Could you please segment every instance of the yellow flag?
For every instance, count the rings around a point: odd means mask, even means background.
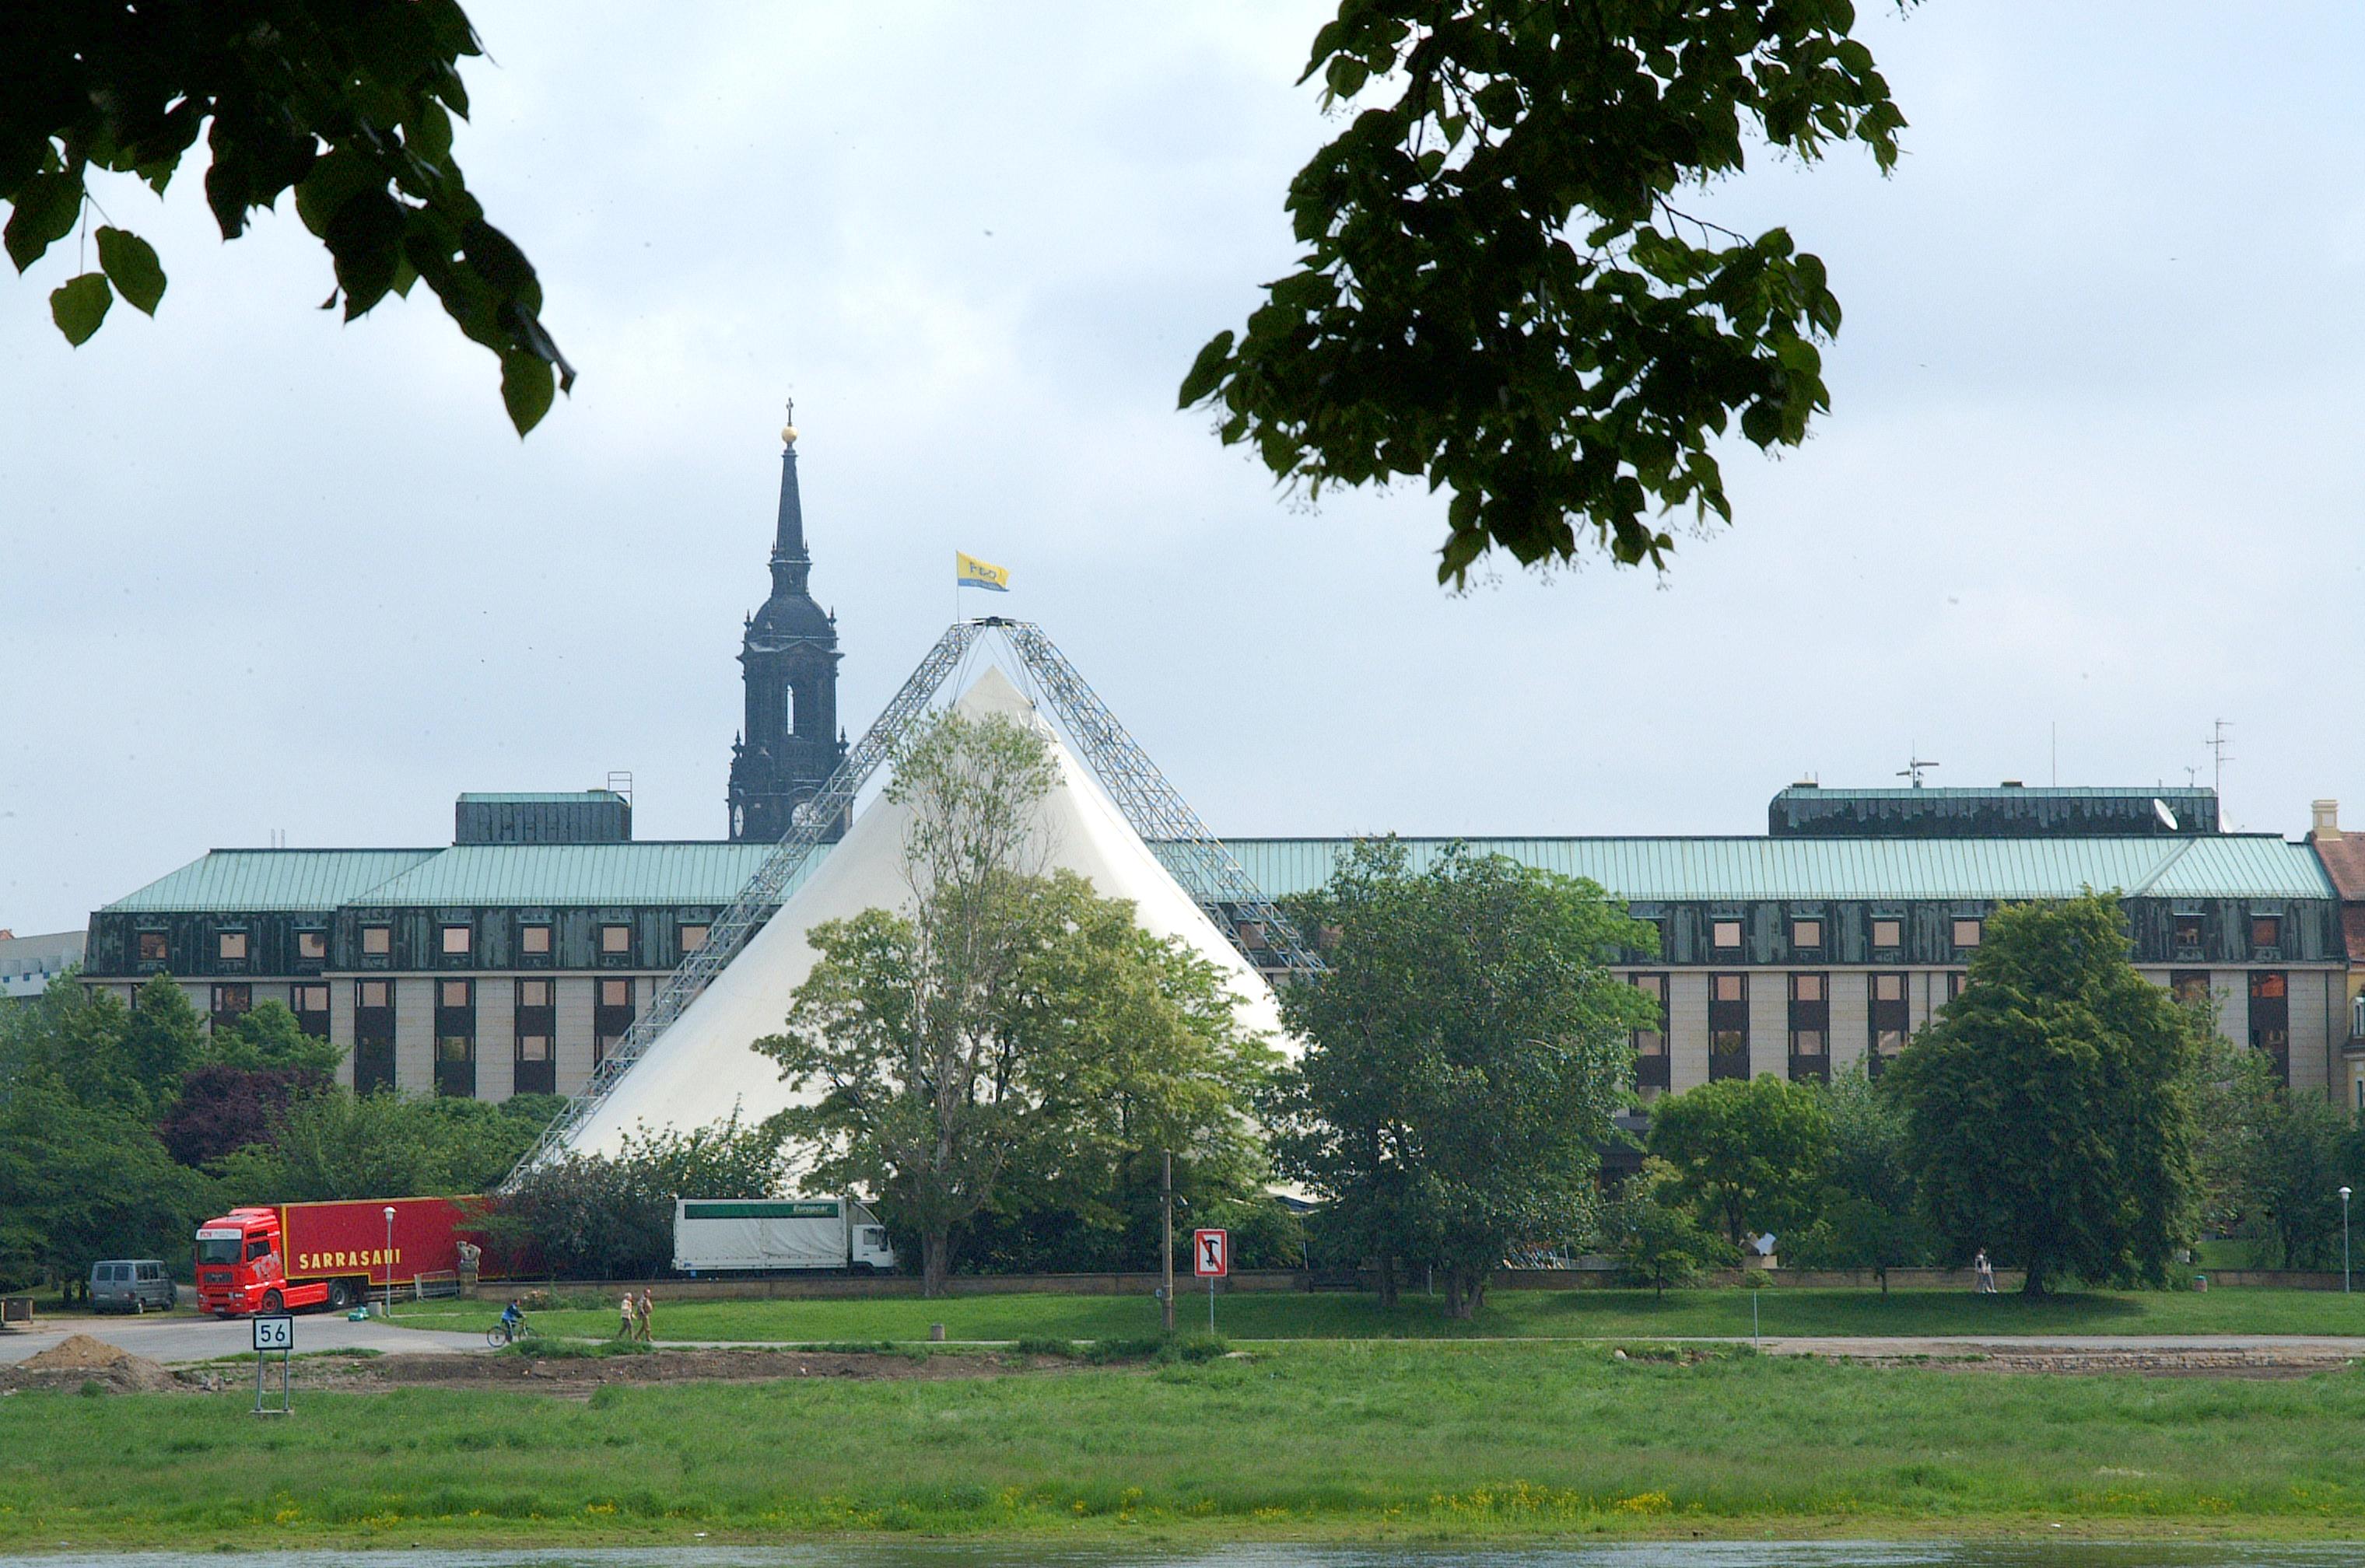
[[[1009,592],[1009,573],[1005,568],[989,564],[957,551],[957,586],[981,588],[998,592]]]

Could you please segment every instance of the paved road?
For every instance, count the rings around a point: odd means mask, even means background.
[[[184,1312],[168,1315],[41,1319],[29,1328],[13,1327],[0,1334],[0,1364],[17,1362],[59,1343],[78,1331],[165,1364],[192,1361],[246,1351],[252,1347],[252,1331],[248,1320],[221,1321]],[[337,1314],[303,1314],[296,1317],[296,1348],[299,1354],[307,1351],[369,1349],[390,1354],[486,1350],[481,1331],[473,1334],[403,1328],[375,1319],[354,1324]],[[488,1308],[488,1325],[498,1313]]]

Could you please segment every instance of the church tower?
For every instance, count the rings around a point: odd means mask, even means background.
[[[836,722],[835,692],[839,654],[834,616],[824,611],[809,592],[811,564],[803,533],[795,448],[798,432],[791,422],[780,432],[784,442],[776,539],[770,557],[771,596],[746,622],[740,656],[745,697],[745,729],[734,745],[729,791],[731,841],[776,843],[789,832],[797,809],[814,796],[845,757],[846,743]],[[846,823],[842,813],[823,831],[825,843],[840,838]]]

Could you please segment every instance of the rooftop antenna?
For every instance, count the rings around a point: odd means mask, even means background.
[[[1918,744],[1910,752],[1908,767],[1898,772],[1896,776],[1909,778],[1911,788],[1919,790],[1923,787],[1922,774],[1924,770],[1941,766],[1939,762],[1919,758],[1918,754]]]
[[[2221,718],[2214,721],[2212,734],[2204,743],[2213,755],[2213,790],[2218,797],[2220,819],[2224,821],[2225,813],[2223,796],[2223,768],[2227,762],[2236,759],[2228,756],[2225,749],[2230,743],[2226,733],[2230,726],[2229,722]]]

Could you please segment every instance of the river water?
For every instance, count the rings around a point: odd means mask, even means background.
[[[765,1548],[692,1545],[557,1551],[387,1550],[237,1552],[240,1568],[2333,1568],[2365,1562],[2365,1546],[2193,1543],[1701,1542],[1695,1541],[1575,1547],[1541,1546],[1464,1549],[1378,1546],[1302,1547],[1269,1544],[1183,1551],[1070,1550],[1044,1545],[842,1544]],[[67,1551],[29,1557],[0,1557],[0,1565],[50,1568],[128,1564],[134,1568],[219,1568],[219,1553],[77,1553]]]

